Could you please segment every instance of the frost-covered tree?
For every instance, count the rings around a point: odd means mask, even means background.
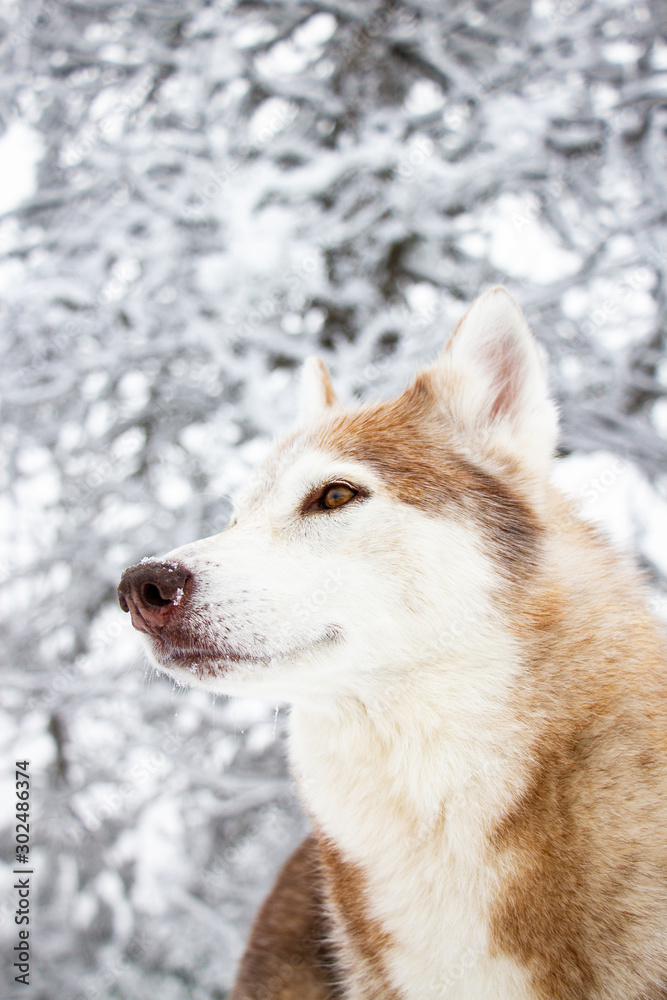
[[[39,953],[33,965],[34,998],[224,998],[250,916],[282,856],[304,829],[284,768],[282,715],[249,703],[213,704],[199,694],[175,694],[164,680],[145,682],[141,656],[115,601],[115,585],[124,566],[225,526],[231,493],[273,432],[293,419],[296,372],[307,353],[324,355],[344,397],[390,392],[435,351],[478,290],[500,280],[512,288],[548,353],[563,417],[562,452],[605,449],[626,457],[654,480],[666,466],[665,296],[667,143],[665,9],[659,1],[547,0],[373,2],[298,0],[121,3],[108,0],[30,0],[2,5],[3,117],[0,169],[9,180],[0,194],[3,437],[7,483],[3,504],[3,767],[15,753],[33,759]],[[9,888],[1,900],[3,957],[14,942]],[[655,578],[663,564],[645,538],[642,554]],[[15,844],[9,814],[0,841],[10,858]]]

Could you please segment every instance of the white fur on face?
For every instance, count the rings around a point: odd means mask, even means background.
[[[421,663],[441,662],[456,647],[458,660],[478,661],[481,636],[494,625],[490,599],[485,600],[493,583],[493,572],[471,528],[428,515],[393,498],[377,475],[359,462],[338,460],[313,451],[296,455],[287,465],[268,458],[265,478],[260,474],[239,504],[236,524],[225,532],[173,551],[164,558],[185,567],[196,581],[187,607],[187,630],[192,651],[157,652],[149,641],[153,662],[181,683],[198,684],[214,692],[250,694],[288,701],[330,703],[332,699],[355,698],[381,711],[387,708],[407,670],[418,672]],[[336,510],[303,514],[300,505],[313,489],[341,480],[366,489],[370,495]]]

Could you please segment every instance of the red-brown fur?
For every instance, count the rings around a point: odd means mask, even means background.
[[[274,887],[258,914],[229,1000],[334,1000],[337,996],[333,959],[328,942],[328,923],[324,910],[324,900],[321,882],[321,870],[315,838],[309,836],[288,860],[281,871]]]

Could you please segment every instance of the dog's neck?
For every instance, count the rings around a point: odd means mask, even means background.
[[[505,809],[514,795],[530,754],[531,735],[507,708],[513,675],[519,670],[518,658],[509,663],[496,656],[463,685],[454,675],[464,669],[463,663],[439,664],[420,674],[418,666],[405,678],[403,694],[395,684],[384,700],[368,703],[351,697],[329,707],[294,706],[291,716],[290,756],[293,770],[307,809],[323,833],[358,857],[359,847],[393,825],[392,837],[406,837],[414,845],[434,832],[443,818],[467,817],[471,823],[482,820],[485,825]]]

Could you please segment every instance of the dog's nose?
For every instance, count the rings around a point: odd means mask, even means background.
[[[157,635],[168,622],[174,611],[186,598],[191,588],[187,585],[192,579],[191,574],[180,566],[173,564],[143,562],[124,571],[117,589],[120,606],[122,610],[130,613],[133,625],[137,630]]]

